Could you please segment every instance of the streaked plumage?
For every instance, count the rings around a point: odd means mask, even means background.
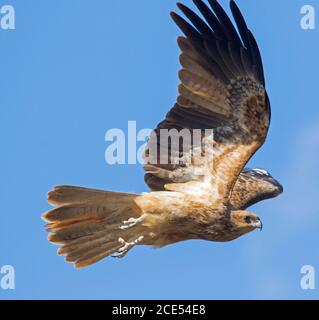
[[[207,0],[211,8],[201,0],[193,0],[204,19],[182,4],[177,5],[190,22],[175,13],[170,15],[186,36],[178,38],[178,44],[181,50],[180,60],[182,67],[180,74],[179,96],[175,105],[155,130],[155,139],[150,139],[145,156],[145,181],[153,191],[139,195],[64,186],[57,187],[49,193],[49,202],[58,207],[44,214],[50,232],[49,241],[63,245],[58,253],[66,255],[67,261],[74,262],[77,267],[84,267],[112,254],[122,258],[134,245],[143,244],[159,247],[185,240],[198,239],[223,242],[233,240],[244,234],[262,226],[260,218],[244,209],[259,201],[276,196],[282,192],[282,186],[265,171],[260,169],[243,170],[244,166],[265,141],[270,123],[270,104],[266,90],[262,61],[257,44],[234,1],[229,2],[239,33],[216,0]],[[186,128],[192,132],[201,129],[201,145],[206,145],[205,156],[202,160],[194,151],[193,140],[184,146],[182,156],[192,160],[185,164],[180,161],[181,145],[167,144],[169,164],[159,163],[161,142],[159,135],[162,129],[176,129],[176,133]],[[205,130],[212,130],[212,135],[204,136]]]

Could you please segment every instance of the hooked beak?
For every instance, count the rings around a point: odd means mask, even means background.
[[[253,222],[252,225],[255,229],[256,228],[260,229],[261,232],[263,228],[263,226],[262,222],[259,218],[257,222]]]

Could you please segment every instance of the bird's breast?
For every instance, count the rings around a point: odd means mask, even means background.
[[[154,245],[160,247],[177,242],[194,239],[202,239],[212,241],[226,241],[234,236],[230,234],[229,211],[227,207],[217,204],[212,205],[201,201],[195,201],[191,198],[178,196],[174,197],[172,193],[155,193],[146,194],[144,199],[139,199],[139,204],[143,211],[147,216],[144,223],[148,230],[148,234],[145,240],[148,244]]]

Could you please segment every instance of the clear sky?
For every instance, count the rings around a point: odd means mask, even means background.
[[[78,271],[56,254],[56,247],[48,243],[40,214],[50,208],[46,200],[46,193],[56,184],[78,185],[113,190],[141,192],[148,190],[143,181],[143,170],[139,164],[110,166],[105,163],[104,153],[108,143],[104,141],[105,132],[112,128],[126,129],[128,120],[136,120],[138,129],[153,128],[173,105],[177,95],[178,48],[175,40],[180,33],[167,14],[175,7],[175,0],[124,0],[120,1],[100,0],[85,1],[45,0],[1,0],[0,4],[13,4],[16,10],[16,29],[11,31],[0,30],[0,88],[1,92],[0,123],[1,156],[0,161],[0,266],[8,264],[14,266],[16,273],[16,289],[11,291],[0,290],[0,298],[35,299],[79,299],[222,298],[319,298],[319,289],[305,291],[300,288],[300,268],[310,263],[319,273],[318,231],[319,211],[316,206],[318,197],[319,120],[318,87],[319,54],[318,29],[307,31],[300,28],[300,8],[306,4],[313,4],[319,20],[319,0],[289,0],[236,0],[257,40],[263,56],[268,89],[272,105],[272,125],[266,145],[251,161],[250,166],[267,168],[285,187],[285,193],[280,197],[260,204],[251,209],[263,219],[264,232],[254,232],[231,243],[222,244],[197,241],[185,242],[158,250],[146,247],[134,248],[124,260],[107,259],[87,269]],[[190,0],[182,0],[185,4],[193,6]],[[228,1],[221,0],[222,4],[228,8]]]

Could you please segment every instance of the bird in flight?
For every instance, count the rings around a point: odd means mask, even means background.
[[[74,263],[77,268],[86,267],[108,256],[123,257],[136,245],[149,245],[160,247],[186,240],[197,239],[219,242],[231,241],[256,229],[262,229],[262,222],[258,216],[245,209],[260,201],[278,196],[284,189],[265,169],[245,169],[246,164],[265,141],[269,128],[271,115],[270,102],[266,91],[262,59],[255,39],[235,2],[231,0],[230,5],[237,29],[217,0],[193,0],[201,16],[182,4],[176,4],[186,18],[172,12],[171,16],[185,36],[177,38],[181,52],[180,61],[182,67],[179,73],[179,95],[175,105],[154,131],[154,139],[150,139],[145,153],[145,181],[152,191],[140,194],[122,193],[69,186],[56,186],[48,195],[48,202],[56,207],[43,215],[49,232],[49,241],[61,245],[57,253],[66,256],[66,261]],[[205,152],[195,150],[193,141],[183,144],[162,144],[160,137],[163,130],[188,131],[193,134],[199,131],[201,145],[205,145]],[[168,162],[159,161],[162,150],[168,151]],[[204,135],[208,129],[210,134]]]

